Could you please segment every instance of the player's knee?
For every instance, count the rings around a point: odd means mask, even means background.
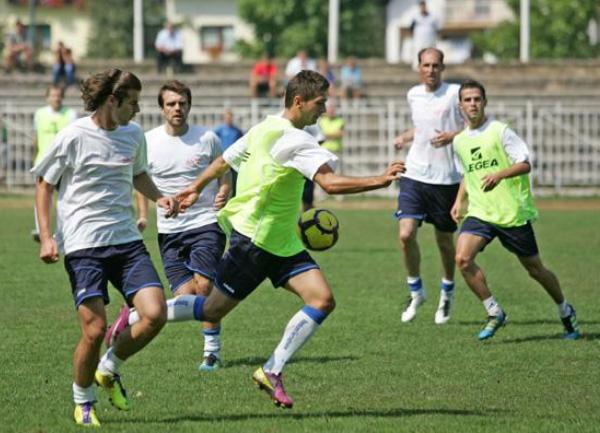
[[[400,230],[399,235],[399,239],[401,244],[404,245],[414,242],[416,237],[416,231],[407,229],[405,230]]]
[[[157,304],[150,307],[144,309],[144,313],[140,318],[146,325],[148,327],[154,330],[159,330],[166,324],[167,320],[167,311],[166,304],[162,303],[155,303]]]
[[[457,252],[455,255],[455,263],[458,269],[463,273],[468,271],[471,266],[473,262],[473,260],[470,256]]]
[[[107,330],[106,320],[98,319],[93,321],[86,324],[83,330],[83,336],[88,343],[92,344],[96,344],[100,345],[102,342]]]
[[[335,300],[332,294],[328,294],[313,302],[315,308],[322,311],[328,315],[332,313],[336,306]]]
[[[212,287],[212,282],[206,279],[196,279],[195,292],[196,295],[207,296],[210,294]]]

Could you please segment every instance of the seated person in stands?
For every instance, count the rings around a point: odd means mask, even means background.
[[[355,57],[347,57],[346,64],[341,69],[341,90],[342,88],[341,96],[343,99],[350,98],[356,100],[360,97],[362,84],[362,73],[360,68],[356,63]]]
[[[329,83],[329,87],[328,94],[329,97],[334,97],[336,92],[335,84],[336,84],[335,76],[326,58],[321,58],[318,62],[318,72],[326,78]]]
[[[273,62],[272,57],[270,53],[264,53],[263,55],[254,66],[251,73],[250,82],[250,93],[253,98],[260,97],[269,97],[273,98],[276,97],[277,77],[277,67]]]
[[[33,70],[33,51],[31,45],[27,39],[26,29],[23,23],[19,20],[16,21],[14,33],[10,33],[7,38],[4,59],[4,65],[6,72],[10,72],[17,66],[23,67],[29,70]]]
[[[75,75],[75,65],[71,49],[66,47],[62,41],[59,41],[57,49],[54,52],[54,62],[52,67],[53,83],[55,85],[60,85],[63,80],[66,87],[75,84],[76,80]]]

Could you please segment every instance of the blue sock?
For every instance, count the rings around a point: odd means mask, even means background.
[[[302,309],[303,312],[312,319],[318,324],[320,325],[325,319],[327,317],[327,313],[323,311],[307,305],[305,305]]]
[[[409,287],[411,292],[420,291],[422,288],[422,281],[420,277],[407,277],[407,283]]]
[[[193,306],[193,312],[195,320],[202,321],[204,321],[203,308],[204,303],[206,298],[203,296],[197,295]]]
[[[455,285],[454,281],[451,281],[444,278],[442,278],[440,286],[441,290],[447,293],[453,291],[455,287]]]

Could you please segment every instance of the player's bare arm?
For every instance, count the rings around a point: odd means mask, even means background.
[[[406,145],[412,141],[414,137],[414,127],[403,132],[397,136],[394,140],[394,144],[395,148],[399,150],[403,149]]]
[[[526,174],[530,172],[530,166],[529,162],[525,161],[514,164],[510,167],[504,170],[501,170],[495,173],[486,175],[482,177],[482,189],[487,192],[492,190],[504,179]]]
[[[133,184],[136,190],[149,199],[155,201],[157,205],[167,211],[165,215],[167,218],[172,217],[176,217],[180,211],[178,201],[173,197],[166,197],[161,194],[150,177],[145,171],[133,177]]]
[[[135,199],[137,210],[137,219],[136,224],[139,231],[143,232],[147,226],[148,221],[147,219],[148,203],[148,199],[140,193],[136,191],[135,195]]]
[[[230,195],[232,180],[231,172],[227,172],[218,179],[219,187],[216,196],[215,194],[214,205],[215,209],[220,209],[224,207],[228,200]]]
[[[447,131],[440,131],[436,130],[437,134],[434,138],[431,139],[431,145],[436,148],[442,147],[452,143],[452,141],[456,135],[457,135],[462,131],[453,131],[455,132]]]
[[[405,172],[405,164],[401,161],[397,161],[390,164],[381,176],[359,177],[341,176],[335,174],[331,168],[326,164],[322,165],[314,176],[314,181],[318,184],[329,194],[343,194],[364,192],[389,186],[391,182],[398,179],[400,174]]]
[[[36,206],[39,229],[40,243],[40,259],[46,263],[53,263],[57,262],[59,258],[58,247],[56,242],[52,235],[51,225],[51,208],[54,186],[46,182],[43,178],[39,177],[36,184]]]
[[[467,198],[466,193],[464,178],[461,181],[457,195],[454,203],[450,211],[451,216],[453,220],[458,224],[462,219],[464,215],[463,211],[464,209],[464,204]]]
[[[179,201],[181,209],[184,210],[188,208],[196,202],[201,191],[213,180],[221,177],[228,171],[230,167],[223,157],[221,156],[214,160],[200,176],[188,187],[176,195],[176,199]]]

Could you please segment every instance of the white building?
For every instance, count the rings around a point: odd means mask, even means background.
[[[437,17],[441,27],[436,46],[445,52],[445,63],[460,63],[470,58],[472,46],[469,37],[470,33],[484,30],[493,27],[502,21],[515,18],[505,0],[427,0],[427,6],[428,12]],[[418,0],[390,0],[387,5],[386,16],[386,60],[390,63],[412,63],[413,49],[410,28],[413,18],[419,11]]]
[[[243,21],[239,16],[236,0],[165,0],[165,14],[167,20],[176,23],[182,32],[184,40],[183,59],[185,63],[194,64],[206,62],[217,59],[225,61],[234,61],[240,59],[232,50],[234,42],[239,39],[252,40],[254,36],[252,26]],[[56,47],[59,41],[63,41],[71,48],[76,59],[87,56],[87,43],[91,30],[89,2],[103,0],[47,0],[35,8],[36,33],[40,49],[40,61],[51,62],[51,49]],[[28,0],[0,0],[0,25],[6,34],[13,30],[15,23],[19,18],[27,27],[30,23]],[[147,37],[159,29],[146,27]],[[134,0],[121,0],[125,2]]]
[[[241,39],[251,41],[254,37],[252,26],[243,21],[239,16],[236,0],[166,0],[166,12],[167,20],[180,24],[184,40],[184,50],[183,57],[184,63],[194,64],[206,62],[217,59],[225,61],[234,61],[240,59],[232,50],[235,41]]]

